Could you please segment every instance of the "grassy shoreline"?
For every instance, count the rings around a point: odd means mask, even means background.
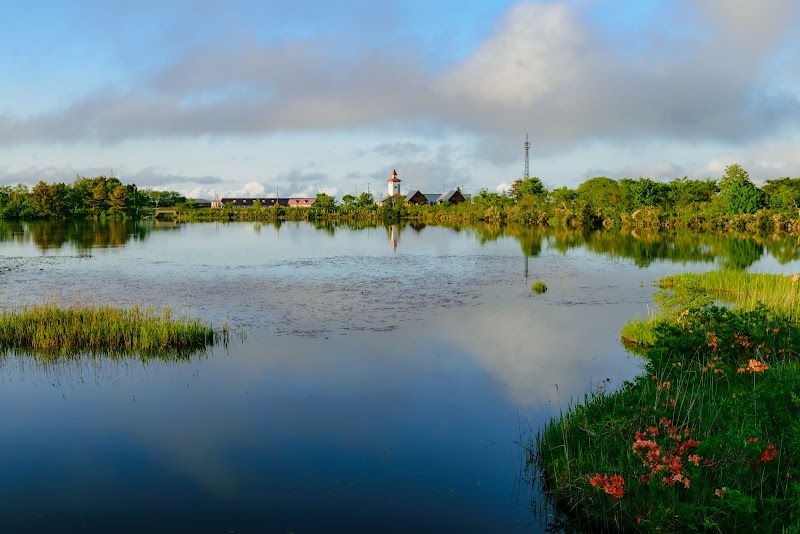
[[[23,307],[0,314],[0,350],[10,350],[36,354],[48,358],[69,357],[81,353],[114,355],[139,354],[144,358],[163,353],[178,354],[190,354],[207,348],[218,342],[227,343],[229,334],[227,323],[223,325],[221,330],[215,331],[211,325],[190,317],[174,318],[170,309],[166,308],[159,313],[155,309],[135,307],[128,309],[120,309],[107,306],[91,307],[76,305],[61,308],[56,303]]]
[[[583,400],[549,423],[536,435],[532,448],[532,461],[543,476],[543,484],[558,506],[589,526],[625,531],[800,531],[800,425],[795,415],[800,412],[800,327],[798,323],[798,277],[723,272],[670,277],[663,280],[662,311],[639,323],[632,338],[638,341],[646,359],[645,373],[613,392],[591,391]],[[733,308],[713,304],[721,293],[736,301]]]

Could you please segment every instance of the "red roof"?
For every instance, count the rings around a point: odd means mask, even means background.
[[[386,181],[388,182],[398,182],[402,181],[398,179],[396,170],[393,170],[392,174],[392,178]]]

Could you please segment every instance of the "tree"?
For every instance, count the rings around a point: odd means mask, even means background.
[[[104,177],[97,177],[91,190],[91,194],[87,200],[89,206],[96,214],[107,210],[108,206],[108,193],[106,181]]]
[[[577,192],[565,186],[552,190],[549,194],[550,203],[557,207],[567,209],[578,197]]]
[[[767,196],[766,202],[769,208],[785,215],[793,217],[800,216],[800,178],[793,178],[785,177],[783,178],[767,180],[762,190]]]
[[[700,180],[691,180],[686,177],[672,180],[669,184],[669,201],[674,208],[679,209],[687,207],[694,204],[698,204],[710,202],[719,189],[716,181],[712,179]]]
[[[27,219],[35,216],[35,211],[31,202],[31,195],[27,186],[20,184],[12,188],[7,186],[0,187],[0,217],[12,219]]]
[[[346,208],[351,208],[355,206],[357,202],[357,198],[354,196],[349,194],[345,194],[342,198],[343,203]]]
[[[473,204],[487,207],[496,206],[503,206],[509,203],[510,199],[506,195],[501,195],[495,192],[490,192],[486,189],[481,189],[478,194],[473,197],[472,200]]]
[[[612,208],[616,208],[621,199],[621,193],[620,188],[615,180],[605,177],[594,177],[580,184],[576,190],[579,199],[587,202],[596,207]]]
[[[320,193],[316,195],[316,202],[313,207],[324,209],[327,210],[332,210],[336,208],[336,201],[334,197],[325,193]]]
[[[720,196],[725,213],[732,215],[735,214],[750,214],[754,213],[764,206],[764,193],[754,185],[750,179],[748,173],[738,164],[732,164],[725,169],[725,173],[720,182]]]
[[[534,195],[538,196],[547,193],[540,179],[536,177],[531,177],[526,179],[519,179],[513,182],[509,191],[509,196],[516,201],[518,201],[525,197]]]
[[[636,180],[626,179],[620,180],[619,184],[625,204],[624,208],[630,210],[635,210],[651,206],[654,207],[662,207],[667,204],[669,193],[669,185],[646,178],[640,178]]]
[[[128,210],[128,190],[126,186],[122,185],[117,185],[111,192],[108,199],[109,209],[109,213],[118,214],[125,214]]]
[[[373,196],[371,192],[362,192],[358,198],[358,206],[363,207],[370,206],[374,204],[374,200]]]
[[[46,218],[63,218],[67,216],[69,212],[67,200],[67,187],[61,183],[48,184],[41,180],[32,190],[30,200],[34,211],[37,217]]]

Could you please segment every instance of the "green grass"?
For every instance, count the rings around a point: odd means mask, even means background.
[[[107,306],[93,307],[78,306],[60,307],[54,304],[44,304],[3,312],[0,316],[0,349],[34,353],[47,356],[74,355],[82,352],[111,354],[109,355],[139,353],[143,356],[166,352],[188,352],[202,350],[218,341],[228,343],[228,325],[224,324],[221,331],[215,332],[211,325],[190,317],[173,318],[169,307],[159,313],[151,308],[120,309]]]
[[[721,307],[709,302],[713,295],[697,290],[697,279],[672,277],[671,303],[680,311],[669,317],[659,316],[650,332],[653,341],[643,349],[646,363],[645,373],[613,392],[591,391],[582,401],[545,426],[532,443],[532,461],[542,473],[544,485],[561,513],[569,512],[578,522],[611,530],[681,532],[688,531],[775,532],[800,530],[800,427],[796,413],[800,413],[800,332],[794,311],[775,303],[788,302],[784,296],[764,295],[772,305],[750,303],[746,291],[736,295],[747,303],[747,307]],[[720,276],[719,280],[735,281],[738,288],[790,290],[793,281],[755,276],[757,280]],[[694,286],[684,293],[680,283]]]
[[[761,304],[778,311],[785,317],[795,323],[800,324],[800,275],[751,274],[730,270],[723,270],[700,274],[686,273],[663,278],[657,283],[661,289],[654,297],[659,309],[649,311],[647,318],[633,317],[621,331],[621,337],[626,346],[636,351],[635,345],[643,345],[648,346],[653,344],[656,328],[662,323],[674,321],[687,309],[705,306],[715,301],[727,302],[742,310],[752,310]]]
[[[685,273],[664,278],[659,283],[662,288],[675,290],[681,288],[690,288],[695,291],[699,290],[704,291],[721,300],[735,303],[738,308],[752,310],[761,302],[770,308],[781,311],[788,317],[796,322],[800,321],[800,276],[764,274],[752,274],[735,270],[721,270],[698,274]]]

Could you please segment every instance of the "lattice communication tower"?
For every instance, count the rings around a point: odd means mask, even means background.
[[[524,178],[527,180],[529,177],[529,152],[531,144],[528,139],[528,134],[526,134],[526,138],[524,143],[525,155],[525,159]]]

